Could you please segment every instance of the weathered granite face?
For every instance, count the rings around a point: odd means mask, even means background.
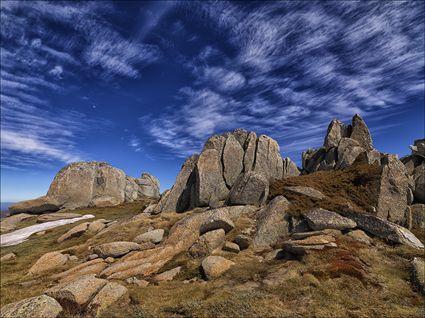
[[[58,172],[50,186],[47,195],[36,199],[20,202],[8,208],[13,214],[23,212],[36,213],[53,212],[63,208],[72,209],[81,207],[96,206],[100,207],[117,205],[126,202],[131,202],[146,197],[159,198],[159,180],[148,174],[144,174],[139,180],[125,175],[123,171],[103,162],[77,162],[66,166]]]
[[[249,204],[262,205],[267,195],[269,183],[284,177],[295,176],[300,173],[295,164],[288,158],[282,159],[278,143],[270,137],[263,135],[258,137],[254,132],[250,132],[240,129],[235,131],[213,136],[208,139],[201,153],[186,160],[171,190],[162,196],[160,202],[154,209],[154,213],[165,211],[185,211],[195,207],[217,207],[227,204]],[[256,194],[248,200],[248,196],[252,193]],[[254,173],[255,175],[247,174],[250,172]],[[245,180],[241,176],[246,176]],[[237,192],[235,186],[239,188]]]

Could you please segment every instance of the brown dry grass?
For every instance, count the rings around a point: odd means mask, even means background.
[[[380,167],[375,165],[370,165],[363,163],[357,163],[352,166],[343,170],[329,171],[319,171],[311,174],[288,178],[277,181],[270,186],[269,200],[279,195],[284,195],[292,204],[289,212],[294,215],[298,215],[302,212],[307,211],[314,207],[320,207],[337,212],[349,209],[360,212],[369,211],[376,203],[377,194],[379,189]],[[287,186],[302,186],[311,187],[322,192],[327,198],[320,200],[307,197],[302,195],[298,195],[284,189]]]

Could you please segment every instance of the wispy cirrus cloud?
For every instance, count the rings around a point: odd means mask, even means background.
[[[285,153],[294,153],[310,146],[321,145],[328,121],[336,117],[347,121],[354,113],[361,113],[373,122],[374,116],[380,116],[388,110],[393,112],[409,98],[424,94],[424,2],[393,2],[319,2],[288,1],[283,2],[269,2],[247,6],[232,2],[202,2],[182,4],[183,8],[190,11],[192,19],[224,40],[220,46],[208,42],[195,57],[186,56],[183,50],[179,57],[196,79],[192,87],[182,90],[175,105],[169,110],[152,119],[145,128],[158,143],[182,155],[186,154],[187,145],[199,151],[203,142],[208,135],[228,129],[239,127],[269,134],[279,140]],[[378,132],[380,127],[371,127]]]
[[[85,131],[101,124],[81,113],[53,104],[49,96],[53,94],[62,94],[68,90],[69,82],[76,79],[81,80],[81,74],[86,74],[85,80],[111,80],[115,78],[139,78],[141,68],[156,61],[161,54],[158,47],[130,37],[130,36],[109,22],[116,9],[110,2],[26,1],[1,1],[1,80],[1,145],[2,167],[19,168],[56,162],[66,163],[86,158],[90,155],[82,153],[78,146],[78,141]]]

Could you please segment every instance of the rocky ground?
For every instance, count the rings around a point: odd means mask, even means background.
[[[172,189],[158,197],[156,190],[149,196],[129,185],[125,177],[108,167],[106,177],[98,182],[96,172],[87,178],[96,190],[78,203],[79,208],[52,213],[34,215],[32,209],[15,211],[14,215],[0,222],[3,233],[39,223],[89,214],[96,217],[33,234],[28,240],[20,244],[1,248],[1,317],[296,317],[423,317],[425,313],[425,269],[424,259],[425,223],[425,206],[421,200],[421,170],[424,164],[422,144],[417,142],[411,156],[402,160],[376,151],[363,121],[356,115],[351,126],[345,126],[336,120],[331,123],[322,150],[307,151],[304,157],[304,167],[301,172],[288,158],[281,159],[278,145],[270,138],[239,130],[210,138],[201,154],[189,158],[184,165]],[[70,205],[79,194],[74,191],[71,197],[56,183],[57,195],[68,195],[61,205]],[[120,191],[108,190],[98,184],[111,184],[109,178],[119,181]],[[38,212],[46,207],[34,201],[25,201],[18,208],[34,204]],[[105,207],[106,198],[115,196],[120,203]],[[149,176],[149,189],[157,189],[160,185]],[[55,180],[64,180],[61,170]],[[135,193],[135,197],[127,200],[129,193]]]

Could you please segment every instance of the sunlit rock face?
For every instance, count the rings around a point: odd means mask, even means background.
[[[126,175],[123,171],[103,162],[77,162],[66,166],[58,172],[50,186],[47,195],[39,198],[20,202],[8,208],[13,214],[25,212],[32,213],[38,213],[53,212],[63,208],[72,209],[82,207],[96,206],[97,207],[114,206],[126,202],[130,202],[148,197],[155,198],[159,198],[159,182],[156,178],[149,174],[145,173],[139,178],[134,178]]]

